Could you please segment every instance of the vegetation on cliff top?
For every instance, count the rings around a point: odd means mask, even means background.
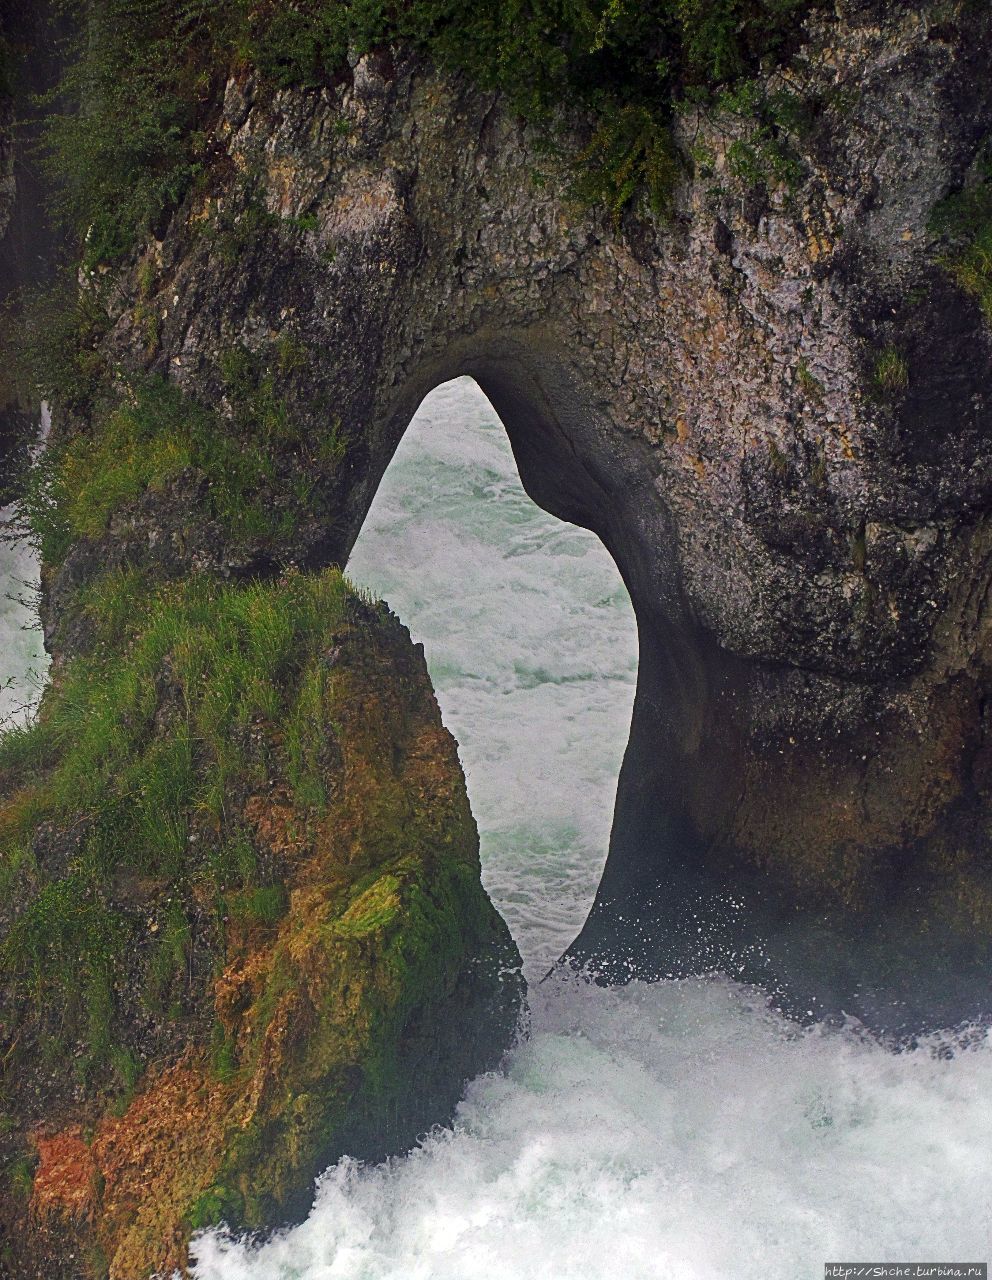
[[[347,75],[348,57],[391,42],[407,42],[425,50],[442,65],[465,71],[483,86],[501,89],[522,116],[551,124],[562,111],[581,110],[594,122],[590,143],[577,161],[579,190],[619,211],[638,189],[647,190],[657,208],[665,201],[677,172],[669,125],[679,101],[703,99],[747,81],[794,36],[799,18],[816,0],[505,0],[486,6],[467,0],[304,0],[292,5],[254,0],[66,0],[82,26],[49,121],[49,164],[59,186],[59,211],[81,240],[90,263],[114,260],[161,221],[195,183],[208,181],[216,144],[210,135],[221,86],[230,71],[253,66],[271,87],[317,88]]]

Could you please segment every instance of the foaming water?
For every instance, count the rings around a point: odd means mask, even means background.
[[[38,585],[37,557],[29,546],[22,542],[5,541],[0,536],[0,729],[23,718],[36,703],[47,672],[48,658],[44,651],[37,615],[36,596]],[[13,514],[11,508],[2,508],[0,512],[0,535]]]
[[[846,1032],[796,1031],[726,981],[634,985],[609,993],[572,982],[538,990],[532,1038],[514,1054],[506,1075],[473,1081],[453,1129],[433,1133],[411,1155],[368,1170],[344,1160],[323,1175],[310,1219],[254,1252],[217,1234],[199,1241],[198,1277],[253,1280],[632,1280],[820,1280],[825,1259],[985,1258],[989,1239],[988,1164],[992,1059],[987,1042],[947,1060],[936,1054],[937,1042],[899,1056]]]
[[[214,1232],[196,1241],[197,1280],[817,1280],[826,1260],[986,1258],[992,1238],[992,1046],[984,1033],[969,1042],[938,1036],[898,1055],[852,1030],[801,1029],[768,1011],[760,995],[722,979],[605,989],[557,978],[531,988],[531,1036],[511,1054],[505,1073],[472,1081],[452,1127],[427,1135],[415,1152],[371,1168],[343,1159],[321,1178],[309,1220],[257,1246]],[[635,679],[636,641],[631,607],[613,564],[594,537],[546,517],[522,493],[503,430],[476,386],[464,379],[441,387],[425,401],[387,473],[348,569],[352,577],[385,597],[424,644],[446,723],[457,737],[481,834],[485,883],[520,944],[532,980],[579,930],[601,872]]]

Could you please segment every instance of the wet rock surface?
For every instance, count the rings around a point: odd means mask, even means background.
[[[274,564],[344,562],[378,482],[419,398],[442,378],[475,376],[506,423],[526,487],[551,512],[596,530],[616,558],[636,606],[641,632],[641,679],[610,858],[595,910],[573,953],[613,974],[684,972],[716,964],[768,983],[796,1007],[853,1013],[894,1028],[971,1014],[984,1004],[985,947],[991,927],[984,781],[991,341],[979,304],[949,277],[931,215],[942,199],[971,180],[991,119],[988,18],[971,10],[952,20],[852,3],[836,19],[810,18],[801,51],[778,76],[806,113],[779,141],[791,158],[787,181],[771,165],[741,170],[741,147],[761,148],[745,118],[683,115],[678,136],[695,163],[666,222],[628,212],[619,228],[570,199],[568,175],[496,99],[396,53],[363,58],[336,89],[262,98],[250,80],[228,83],[217,134],[230,161],[214,193],[180,214],[138,267],[154,274],[155,341],[135,318],[140,300],[125,275],[114,298],[109,346],[118,360],[150,366],[208,403],[224,402],[220,354],[239,343],[259,355],[288,339],[297,355],[277,386],[314,442],[330,433],[345,446],[333,479],[317,483],[323,519],[306,508],[283,544],[233,546],[178,503],[176,531],[165,493],[114,520],[103,543],[78,548],[49,580],[49,626],[66,619],[61,590],[94,554],[150,563],[172,574],[203,565],[234,574]],[[815,925],[833,959],[820,974],[820,950],[780,942]],[[940,1001],[926,979],[947,945]]]
[[[212,176],[123,270],[82,283],[105,317],[99,348],[126,399],[146,374],[208,409],[251,466],[234,515],[224,487],[237,450],[211,455],[193,429],[180,461],[154,469],[101,519],[82,519],[44,571],[44,620],[57,682],[95,642],[87,591],[109,573],[236,584],[344,566],[380,479],[421,397],[442,379],[473,375],[505,422],[527,491],[552,513],[595,530],[617,561],[637,611],[641,650],[638,692],[607,867],[591,917],[567,956],[610,981],[722,970],[760,984],[797,1016],[854,1016],[895,1035],[988,1013],[992,899],[988,820],[992,788],[988,734],[992,337],[978,301],[953,280],[932,214],[946,196],[974,184],[992,120],[992,26],[981,10],[846,3],[809,18],[798,53],[768,76],[800,109],[770,150],[747,116],[690,112],[676,126],[687,169],[668,220],[629,210],[618,224],[573,199],[568,168],[495,97],[398,50],[361,58],[333,88],[264,94],[248,75],[228,81],[215,129]],[[42,1138],[37,1217],[57,1240],[94,1216],[59,1170],[80,1166],[78,1097]],[[103,426],[78,414],[56,422],[54,439],[84,472]],[[201,1179],[203,1222],[230,1209],[232,1185],[220,1156]],[[85,1157],[105,1180],[118,1129],[104,1115]],[[94,1219],[136,1230],[143,1210],[122,1198]],[[163,1098],[195,1064],[161,1060]],[[307,1186],[313,1161],[287,1175],[280,1206]],[[158,1086],[150,1076],[132,1106],[152,1106]],[[434,1022],[411,1036],[430,1053]],[[462,786],[451,747],[444,776]],[[248,1152],[243,1182],[265,1166]]]

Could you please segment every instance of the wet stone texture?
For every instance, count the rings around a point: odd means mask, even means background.
[[[990,333],[978,303],[949,276],[931,215],[945,196],[974,181],[991,114],[989,20],[971,9],[963,16],[846,4],[839,22],[811,18],[801,52],[772,78],[802,105],[801,123],[780,135],[788,170],[763,157],[747,119],[685,114],[678,122],[680,145],[694,160],[667,221],[629,212],[619,227],[570,199],[568,175],[496,99],[395,54],[364,58],[336,90],[261,98],[250,81],[228,83],[216,134],[227,158],[213,195],[186,209],[115,288],[109,346],[118,360],[157,369],[206,403],[225,405],[221,354],[238,343],[259,355],[290,342],[277,389],[314,442],[333,434],[344,454],[282,544],[236,545],[161,492],[112,522],[103,543],[79,546],[49,582],[48,622],[55,642],[69,615],[62,598],[95,557],[152,563],[171,574],[206,566],[237,574],[264,564],[344,562],[384,469],[419,399],[441,379],[473,374],[505,420],[526,486],[540,504],[599,533],[621,566],[642,628],[640,687],[609,862],[594,913],[572,952],[610,977],[722,967],[765,983],[791,1008],[852,1013],[893,1029],[969,1015],[985,1000],[985,945],[992,932],[987,836],[986,649],[990,560],[989,499]],[[155,280],[147,303],[136,291],[141,271]],[[756,149],[758,164],[741,168],[741,147]],[[155,309],[155,335],[135,319]]]
[[[609,858],[595,908],[568,956],[609,981],[722,969],[763,986],[797,1015],[852,1016],[899,1034],[988,1012],[992,893],[988,824],[992,763],[988,734],[992,337],[979,303],[952,278],[932,215],[945,196],[980,181],[982,147],[992,127],[992,22],[979,8],[838,3],[836,16],[811,18],[791,63],[767,74],[800,108],[770,155],[749,119],[702,112],[681,115],[676,132],[689,164],[668,219],[629,210],[618,225],[571,198],[568,170],[497,99],[397,51],[362,58],[334,89],[264,95],[249,77],[228,82],[215,131],[217,161],[210,191],[185,204],[123,271],[83,282],[108,315],[101,352],[121,374],[162,376],[229,425],[271,419],[256,494],[270,518],[263,530],[225,520],[209,470],[188,465],[120,504],[45,569],[44,620],[57,674],[92,643],[84,589],[109,569],[138,570],[156,582],[205,575],[233,583],[344,564],[384,470],[420,399],[442,379],[472,374],[504,420],[527,489],[544,508],[598,532],[620,567],[638,613],[640,678]],[[100,426],[65,417],[54,439],[67,442]],[[67,1127],[43,1189],[76,1149]],[[104,1127],[86,1159],[101,1159],[112,1140]],[[258,447],[246,425],[245,457]]]

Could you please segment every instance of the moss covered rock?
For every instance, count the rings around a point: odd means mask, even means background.
[[[89,642],[59,669],[34,726],[7,736],[0,749],[6,798],[0,810],[0,865],[7,889],[2,915],[3,1128],[7,1265],[15,1275],[107,1275],[127,1280],[183,1265],[191,1231],[216,1221],[262,1228],[306,1211],[314,1175],[344,1151],[369,1158],[402,1149],[451,1113],[467,1076],[496,1066],[514,1031],[522,991],[517,950],[480,884],[477,837],[453,740],[442,726],[421,651],[385,607],[362,601],[333,570],[264,584],[222,585],[205,576],[156,587],[138,574],[110,574],[91,583],[78,602]]]

